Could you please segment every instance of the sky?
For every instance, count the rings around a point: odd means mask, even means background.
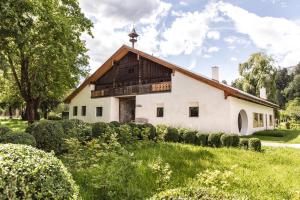
[[[93,38],[84,33],[82,39],[86,41],[86,45],[89,50],[91,73],[101,66],[114,52],[124,44],[131,46],[128,35],[134,25],[139,36],[135,48],[211,78],[211,66],[219,66],[220,72],[220,80],[225,80],[230,83],[239,76],[238,71],[239,63],[245,62],[253,52],[263,52],[273,57],[276,66],[285,67],[293,66],[300,62],[300,0],[225,0],[221,1],[211,0],[79,0],[80,6],[85,16],[92,20],[94,26],[92,30]]]

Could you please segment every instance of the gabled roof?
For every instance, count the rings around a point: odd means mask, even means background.
[[[224,99],[230,96],[245,100],[262,105],[274,108],[278,108],[279,106],[273,103],[261,98],[249,94],[245,92],[221,83],[194,72],[188,70],[168,62],[159,58],[153,56],[146,53],[130,47],[126,45],[123,45],[100,67],[90,76],[84,80],[84,82],[67,97],[64,102],[69,104],[73,98],[86,86],[96,81],[110,69],[115,61],[118,61],[129,52],[131,52],[157,63],[162,65],[168,68],[173,70],[173,73],[177,71],[185,75],[214,87],[224,91]]]

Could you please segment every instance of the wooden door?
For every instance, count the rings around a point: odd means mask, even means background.
[[[126,98],[120,98],[119,101],[119,121],[122,123],[131,122],[131,121],[135,120],[135,112],[136,102],[135,97],[128,97]]]

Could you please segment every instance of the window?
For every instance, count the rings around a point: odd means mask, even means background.
[[[189,107],[189,116],[192,117],[198,117],[199,115],[199,107]]]
[[[73,108],[73,116],[77,116],[77,112],[78,108],[79,107],[75,106]]]
[[[86,106],[82,106],[81,113],[82,116],[86,116]]]
[[[264,125],[264,118],[262,113],[253,113],[253,127],[255,128],[259,127],[263,127]]]
[[[101,107],[96,107],[96,115],[97,117],[101,117],[103,112],[103,108]]]
[[[269,115],[269,126],[273,126],[273,116],[271,115]]]
[[[162,107],[157,107],[157,117],[163,117],[164,113],[164,108]]]

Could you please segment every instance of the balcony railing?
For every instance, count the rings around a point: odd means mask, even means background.
[[[160,82],[158,83],[154,83],[138,85],[126,86],[114,88],[110,88],[106,89],[98,90],[91,91],[91,97],[94,98],[102,97],[115,96],[132,95],[145,94],[150,93],[169,92],[171,91],[171,82]]]

